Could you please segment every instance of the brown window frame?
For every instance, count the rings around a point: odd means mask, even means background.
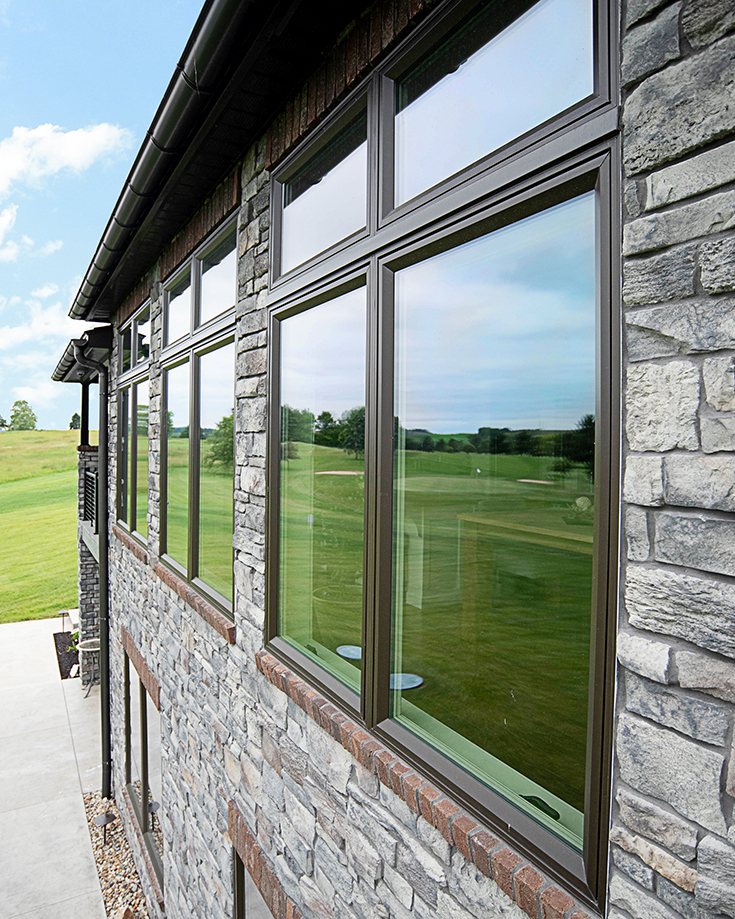
[[[596,909],[604,904],[607,870],[607,839],[611,789],[614,683],[614,644],[617,597],[620,424],[620,377],[619,202],[620,151],[617,130],[617,5],[615,0],[593,0],[595,28],[595,94],[400,206],[392,208],[393,80],[478,4],[465,0],[441,5],[408,40],[367,77],[323,125],[285,160],[271,177],[272,253],[268,308],[269,387],[268,400],[266,642],[268,649],[392,748],[470,812]],[[600,484],[596,538],[596,590],[592,620],[584,842],[580,853],[389,717],[392,538],[393,332],[392,275],[395,270],[592,189],[597,193],[599,303],[596,467]],[[280,397],[280,324],[296,313],[364,284],[368,298],[367,351],[362,692],[358,695],[278,635]],[[279,272],[279,232],[284,183],[347,122],[366,99],[368,107],[368,220],[365,228],[281,276]]]

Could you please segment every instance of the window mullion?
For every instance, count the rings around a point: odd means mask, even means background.
[[[130,387],[130,394],[129,403],[130,407],[129,422],[129,475],[128,524],[130,532],[137,531],[137,389],[137,384],[132,383]]]
[[[193,580],[198,574],[198,553],[200,473],[199,467],[201,451],[200,446],[200,361],[198,355],[192,353],[190,360],[190,407],[189,430],[189,503],[188,555],[187,576],[189,580]]]
[[[378,141],[376,145],[378,149],[378,166],[379,170],[378,189],[378,207],[379,225],[394,208],[394,163],[395,105],[394,100],[395,86],[394,81],[385,75],[380,75],[376,94],[378,98]]]
[[[147,703],[146,690],[142,682],[138,680],[140,704],[140,741],[141,761],[140,765],[141,771],[141,827],[143,834],[149,831],[149,819],[148,800],[149,796],[148,753],[147,710]]]

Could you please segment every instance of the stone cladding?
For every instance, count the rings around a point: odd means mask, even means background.
[[[93,523],[84,520],[84,495],[86,472],[97,472],[98,462],[98,451],[96,446],[78,446],[78,531],[77,535],[78,557],[78,594],[80,629],[79,640],[99,639],[99,575],[98,562],[82,538],[83,528],[94,529]],[[80,676],[83,685],[99,682],[99,666],[98,655],[83,654],[80,664]]]
[[[622,562],[623,602],[618,640],[619,690],[609,898],[611,917],[708,919],[715,915],[735,916],[735,853],[733,723],[735,697],[734,558],[735,384],[735,13],[730,0],[629,0],[624,12],[622,45],[624,201],[623,280],[625,338],[624,361],[624,558]]]
[[[393,0],[363,16],[321,70],[245,156],[239,177],[238,296],[236,315],[235,625],[175,576],[159,558],[162,270],[157,264],[147,277],[151,303],[149,531],[145,548],[117,527],[111,540],[111,689],[115,788],[124,800],[123,638],[160,688],[164,897],[167,917],[232,916],[233,848],[237,849],[276,917],[301,915],[306,919],[496,919],[582,919],[586,914],[570,895],[517,854],[269,655],[264,655],[265,547],[266,348],[269,223],[269,169],[343,93],[333,74],[348,66],[350,44],[367,29],[371,61],[405,31],[402,1]],[[735,470],[735,134],[735,18],[728,0],[628,0],[623,11],[622,79],[623,83],[624,520],[616,750],[607,914],[612,919],[703,919],[735,915],[735,760],[732,753],[735,686],[733,474]],[[121,808],[152,915],[162,916],[156,884],[129,809]],[[113,395],[110,414],[111,507],[115,506],[116,409]],[[386,11],[386,32],[371,25],[378,9]],[[200,240],[193,231],[180,251],[190,251]],[[314,83],[314,120],[309,118]]]

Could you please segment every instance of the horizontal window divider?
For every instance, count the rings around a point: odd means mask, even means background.
[[[226,338],[228,334],[233,334],[236,317],[236,307],[232,306],[205,325],[199,327],[191,334],[180,338],[163,348],[160,353],[159,361],[163,369],[167,369],[168,365],[176,363],[179,358],[187,356],[192,350],[199,351],[209,346],[219,343],[219,337]]]
[[[444,198],[425,205],[421,212],[412,211],[381,227],[374,236],[361,239],[345,250],[324,258],[297,277],[285,277],[277,289],[273,288],[269,293],[267,306],[271,308],[296,298],[308,296],[308,291],[328,287],[338,276],[354,271],[357,264],[366,264],[375,253],[381,256],[410,244],[419,246],[423,240],[452,225],[474,220],[479,212],[490,215],[512,208],[513,202],[539,197],[548,185],[563,184],[573,176],[596,171],[610,154],[610,142],[596,136],[589,148],[572,155],[563,150],[550,167],[547,159],[539,156],[535,171],[515,170],[498,185],[486,176],[456,190]],[[542,160],[546,167],[541,172]]]

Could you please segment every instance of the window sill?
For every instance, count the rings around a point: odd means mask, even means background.
[[[233,622],[224,614],[203,599],[192,586],[188,584],[162,563],[158,562],[154,564],[153,569],[159,579],[171,589],[192,608],[224,638],[231,644],[235,643],[236,628]]]

